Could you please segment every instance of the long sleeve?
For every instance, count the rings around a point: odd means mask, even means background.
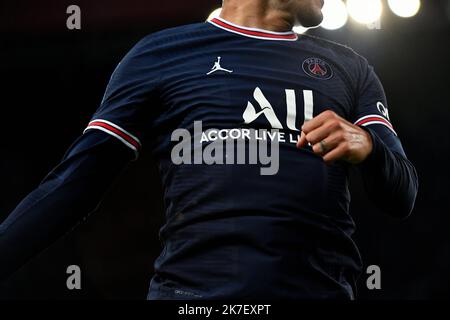
[[[386,96],[382,84],[372,68],[364,58],[361,59],[360,77],[358,87],[358,102],[353,117],[354,124],[358,125],[365,129],[372,136],[373,148],[372,153],[360,166],[367,194],[374,204],[385,212],[394,217],[405,218],[409,216],[413,209],[418,189],[418,179],[416,170],[407,157],[397,133],[394,128],[390,118]]]
[[[373,129],[365,128],[371,135],[373,143],[373,150],[371,154],[360,167],[364,182],[366,191],[370,199],[382,210],[392,216],[401,218],[405,218],[409,216],[413,209],[418,189],[418,178],[415,168],[405,155],[397,151],[388,145]]]
[[[107,134],[100,131],[90,131],[79,138],[68,151],[59,165],[43,180],[41,184],[22,201],[0,226],[0,280],[4,279],[71,229],[97,207],[101,199],[113,181],[126,165],[133,158],[133,153],[116,139]]]

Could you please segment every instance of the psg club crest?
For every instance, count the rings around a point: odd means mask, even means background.
[[[310,77],[322,80],[327,80],[332,78],[333,76],[333,71],[330,65],[325,61],[321,59],[317,58],[308,58],[303,62],[302,67],[304,72]]]

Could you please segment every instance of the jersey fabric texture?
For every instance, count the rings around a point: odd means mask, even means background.
[[[245,128],[283,132],[287,136],[297,137],[304,122],[328,110],[367,130],[373,139],[374,151],[360,167],[369,195],[382,209],[395,216],[405,217],[412,209],[417,189],[417,178],[414,168],[407,159],[389,117],[387,101],[382,86],[373,69],[365,59],[347,47],[314,37],[287,32],[273,32],[239,26],[219,18],[210,21],[169,29],[145,37],[125,56],[113,73],[100,106],[82,135],[63,161],[73,164],[83,160],[93,180],[117,170],[113,154],[131,151],[136,158],[142,148],[151,150],[158,162],[163,185],[166,221],[160,232],[163,251],[155,263],[155,274],[151,281],[148,299],[296,298],[334,298],[353,299],[355,295],[355,282],[362,268],[361,258],[352,237],[355,227],[349,212],[349,165],[340,161],[327,165],[308,148],[299,149],[288,139],[279,144],[279,171],[273,175],[261,176],[259,166],[248,164],[173,164],[171,152],[176,142],[172,138],[173,130],[182,128],[194,134],[194,122],[201,121],[203,130]],[[109,162],[97,155],[95,164],[104,168],[95,174],[93,162],[80,156],[90,154],[93,145],[104,145],[104,140],[114,147]],[[66,164],[58,169],[58,182],[82,167]],[[9,235],[13,219],[9,218],[2,226],[4,241],[10,243],[16,238]],[[55,192],[54,182],[40,185],[48,192]],[[35,203],[44,197],[33,197],[27,202]],[[27,204],[15,211],[31,210]],[[94,196],[89,207],[95,207]]]

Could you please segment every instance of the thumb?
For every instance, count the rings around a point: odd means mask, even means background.
[[[307,145],[306,135],[302,130],[301,135],[297,143],[297,148],[301,148]]]

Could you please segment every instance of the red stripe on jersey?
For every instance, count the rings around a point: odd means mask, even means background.
[[[210,21],[214,23],[215,23],[227,29],[231,30],[248,35],[251,35],[255,36],[268,38],[283,39],[297,39],[297,35],[294,32],[286,34],[277,34],[259,31],[249,30],[245,29],[235,26],[229,24],[223,21],[216,18],[215,18]]]
[[[90,122],[87,128],[89,128],[95,126],[101,127],[118,135],[134,146],[137,150],[140,149],[140,143],[137,141],[132,137],[120,130],[110,125],[100,121],[92,121],[94,122]]]
[[[393,127],[391,123],[385,119],[381,117],[376,116],[372,117],[366,118],[355,123],[357,125],[362,125],[368,122],[377,121],[382,122],[392,129],[393,129]]]

